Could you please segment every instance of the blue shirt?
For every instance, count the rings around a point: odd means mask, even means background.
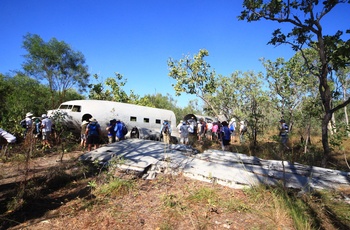
[[[114,131],[116,132],[116,136],[120,139],[124,138],[124,135],[122,131],[123,127],[123,126],[122,122],[117,122],[117,124],[115,126]]]
[[[230,140],[231,136],[231,132],[229,128],[227,126],[223,126],[222,129],[223,135],[223,139],[226,140]]]

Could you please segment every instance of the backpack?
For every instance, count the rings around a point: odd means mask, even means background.
[[[247,126],[244,125],[243,130],[242,128],[242,133],[248,132],[247,131]]]
[[[125,124],[123,122],[122,125],[122,132],[124,136],[128,133],[128,130]]]
[[[169,133],[169,129],[168,125],[164,125],[162,131],[163,134],[168,134]]]
[[[94,124],[90,123],[88,126],[89,131],[88,134],[89,135],[98,135],[97,124],[96,123]]]
[[[22,120],[20,123],[21,127],[23,128],[27,128],[26,120]]]
[[[234,130],[235,130],[232,122],[230,125],[230,128],[229,128],[232,133]]]

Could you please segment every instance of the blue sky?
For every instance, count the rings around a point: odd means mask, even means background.
[[[237,17],[242,10],[242,1],[234,0],[123,0],[0,0],[0,73],[6,74],[13,70],[20,70],[24,60],[22,56],[27,53],[22,47],[23,37],[26,33],[37,34],[47,42],[53,37],[68,44],[75,50],[83,53],[91,75],[97,74],[103,79],[114,76],[115,71],[121,74],[128,80],[124,89],[128,94],[131,90],[140,95],[159,93],[165,95],[169,93],[178,101],[177,105],[182,107],[187,105],[189,100],[195,98],[184,95],[175,98],[175,93],[171,85],[175,81],[168,76],[168,70],[167,61],[170,57],[178,60],[185,55],[194,55],[201,49],[206,49],[210,52],[206,60],[218,74],[227,76],[236,71],[264,71],[259,58],[274,60],[279,57],[289,58],[293,56],[293,51],[287,46],[274,47],[267,44],[274,29],[282,28],[286,25],[265,21],[250,23],[243,21],[238,21]],[[339,29],[350,29],[350,4],[341,4],[329,15],[324,20],[324,32],[334,32]]]

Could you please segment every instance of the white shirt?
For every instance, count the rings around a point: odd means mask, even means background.
[[[31,118],[30,117],[26,117],[25,119],[27,127],[27,128],[31,128],[32,127],[32,123],[33,123]]]
[[[42,120],[42,131],[45,132],[51,132],[52,130],[52,123],[50,119],[48,118],[46,118]]]
[[[212,131],[213,123],[209,122],[208,124],[207,122],[207,129],[210,131]]]

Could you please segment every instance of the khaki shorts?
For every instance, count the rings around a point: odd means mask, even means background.
[[[48,140],[50,136],[51,132],[52,131],[48,131],[44,132],[43,130],[42,135],[42,140]]]

